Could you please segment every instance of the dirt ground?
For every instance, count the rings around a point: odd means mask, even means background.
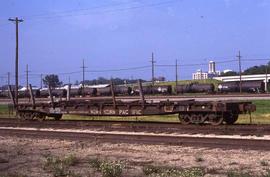
[[[230,176],[240,174],[250,174],[250,176],[260,176],[267,173],[270,168],[270,151],[254,151],[214,149],[161,145],[118,144],[100,143],[96,142],[74,141],[43,139],[18,138],[14,137],[4,137],[0,136],[0,176],[93,176],[105,176],[104,171],[100,170],[99,162],[109,162],[106,164],[121,164],[122,173],[123,177],[158,176],[162,176],[161,169],[177,169],[181,170],[200,169],[199,173],[195,172],[193,176]],[[181,176],[191,176],[187,173]],[[170,176],[168,172],[164,176]],[[151,168],[150,172],[145,169]]]

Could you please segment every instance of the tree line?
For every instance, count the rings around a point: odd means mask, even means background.
[[[248,68],[241,73],[243,75],[261,74],[266,74],[266,71],[268,75],[270,72],[270,63],[269,61],[267,65],[265,65],[253,66]],[[239,75],[239,72],[233,71],[228,71],[230,72],[222,73],[221,72],[221,76],[235,76]]]

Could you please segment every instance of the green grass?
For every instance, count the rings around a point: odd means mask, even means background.
[[[9,111],[9,109],[8,105],[0,105],[0,117],[8,117],[6,116],[10,117],[14,116],[12,114],[12,110]]]
[[[64,114],[63,119],[68,120],[108,120],[125,121],[150,121],[167,122],[179,122],[178,115],[174,115],[176,114],[172,115],[167,115],[159,116],[161,115],[149,116],[128,116],[124,117],[110,116],[85,116],[69,115],[65,115]]]
[[[204,80],[179,80],[178,83],[179,85],[184,84],[198,83],[202,83],[213,84],[216,86],[217,84],[221,83],[221,81],[213,79],[206,79]],[[167,81],[163,82],[155,83],[157,85],[170,85],[175,86],[175,81]]]
[[[252,122],[258,124],[265,124],[270,123],[270,100],[255,100],[251,102],[256,105],[256,111],[252,113],[251,118],[252,118]],[[238,120],[237,123],[250,123],[250,119],[249,114],[243,114],[241,115],[240,115]]]

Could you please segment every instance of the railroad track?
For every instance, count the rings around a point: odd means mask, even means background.
[[[204,124],[206,125],[183,125],[178,122],[166,122],[132,121],[126,121],[90,120],[64,120],[56,121],[54,120],[36,121],[27,120],[23,121],[18,119],[12,118],[0,118],[0,127],[17,127],[40,128],[67,129],[92,130],[120,131],[137,132],[160,133],[167,133],[190,134],[204,134],[227,135],[239,135],[244,136],[253,135],[258,137],[266,135],[270,135],[270,125],[248,124],[241,124],[227,125],[215,126]]]
[[[143,144],[157,144],[183,146],[187,146],[204,147],[211,148],[234,149],[264,150],[270,150],[270,136],[266,139],[260,138],[248,138],[234,137],[230,138],[222,136],[205,136],[192,135],[194,136],[188,135],[162,134],[139,133],[123,132],[111,132],[91,131],[57,130],[42,129],[32,128],[9,128],[0,128],[0,136],[12,136],[21,137],[38,138],[59,139],[64,140],[89,141],[97,144],[106,142],[115,143]]]

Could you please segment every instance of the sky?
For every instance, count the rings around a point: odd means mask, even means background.
[[[98,0],[26,0],[0,0],[0,85],[7,84],[7,73],[11,72],[11,82],[14,83],[15,49],[15,25],[7,19],[17,17],[24,20],[19,26],[19,61],[20,85],[26,85],[25,72],[27,63],[29,68],[29,82],[38,86],[40,82],[40,74],[58,74],[63,82],[82,80],[82,62],[84,58],[86,69],[86,79],[117,77],[129,79],[143,78],[141,79],[151,80],[151,54],[154,53],[155,67],[155,76],[165,76],[167,80],[175,80],[175,62],[177,58],[179,66],[178,71],[180,80],[185,79],[191,79],[192,73],[199,69],[207,71],[207,63],[212,60],[216,62],[217,70],[231,69],[238,71],[238,51],[241,51],[243,70],[251,66],[264,64],[270,61],[270,0],[264,0]]]

